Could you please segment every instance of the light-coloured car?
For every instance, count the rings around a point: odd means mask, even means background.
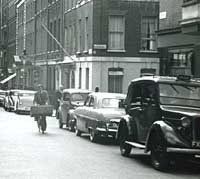
[[[74,113],[74,117],[76,121],[76,125],[75,129],[76,131],[76,135],[79,136],[83,133],[89,133],[90,135],[90,139],[92,142],[96,142],[99,138],[100,137],[111,137],[115,139],[118,127],[119,122],[122,116],[125,115],[125,110],[123,106],[123,103],[125,99],[126,95],[117,93],[109,93],[95,92],[90,94],[89,94],[87,98],[83,107],[79,107],[75,109]]]
[[[17,94],[17,98],[16,98],[14,103],[15,103],[14,107],[14,111],[17,113],[24,112],[30,112],[31,105],[32,107],[33,105],[34,93],[35,95],[36,91],[26,90],[21,90],[20,91],[19,90]]]
[[[73,131],[74,129],[74,123],[72,119],[72,115],[75,108],[84,105],[84,102],[88,94],[92,92],[91,91],[82,89],[75,89],[72,88],[68,89],[64,89],[63,92],[59,107],[57,116],[59,127],[59,128],[63,128],[63,125],[66,125],[67,128],[68,126],[70,130]]]

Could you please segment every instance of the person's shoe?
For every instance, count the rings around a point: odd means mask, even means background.
[[[44,134],[44,131],[42,131],[42,134]]]

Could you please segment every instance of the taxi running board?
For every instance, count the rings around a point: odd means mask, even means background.
[[[125,143],[131,145],[133,147],[141,149],[145,149],[145,145],[140,144],[135,142],[126,141]]]

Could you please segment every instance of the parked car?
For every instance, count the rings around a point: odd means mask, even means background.
[[[14,105],[14,110],[16,113],[25,112],[30,112],[30,109],[32,105],[33,107],[33,103],[34,95],[36,91],[28,90],[19,90],[17,93],[17,98],[15,98]]]
[[[76,123],[76,135],[79,136],[83,133],[89,133],[90,135],[90,140],[93,142],[97,142],[100,136],[101,137],[111,137],[115,139],[119,121],[122,116],[125,115],[125,111],[122,104],[123,104],[126,95],[117,93],[109,93],[95,92],[90,94],[89,94],[87,98],[83,107],[79,107],[74,111],[74,115]]]
[[[6,95],[6,91],[2,90],[0,90],[0,106],[4,106],[4,100]]]
[[[125,102],[125,106],[127,115],[120,120],[118,131],[118,137],[120,144],[120,148],[122,156],[129,156],[132,147],[142,149],[145,153],[150,152],[151,162],[154,168],[158,170],[165,170],[169,167],[170,161],[181,157],[184,159],[194,159],[200,155],[200,81],[193,80],[186,76],[170,77],[150,76],[152,77],[143,77],[133,80],[128,87],[128,93]]]
[[[10,89],[12,90],[8,90],[7,89],[6,94],[4,101],[4,109],[7,111],[12,111],[14,110],[15,102],[17,99],[19,90],[15,89]]]
[[[70,88],[72,89],[64,89],[63,92],[59,107],[57,116],[59,127],[59,128],[63,128],[63,125],[66,125],[67,128],[68,126],[70,130],[73,131],[74,131],[74,126],[75,122],[72,117],[74,109],[79,106],[83,106],[85,100],[87,96],[91,91],[87,90],[79,89],[74,89]]]

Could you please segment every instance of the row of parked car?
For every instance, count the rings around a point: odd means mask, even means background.
[[[24,112],[30,112],[30,108],[33,104],[33,101],[34,95],[36,91],[26,90],[13,89],[9,90],[0,90],[0,105],[7,111],[13,111],[17,113]]]
[[[99,138],[104,137],[111,137],[119,142],[120,150],[122,156],[129,156],[132,148],[137,148],[142,150],[146,153],[150,153],[151,162],[153,167],[158,170],[167,170],[172,163],[171,160],[183,159],[199,161],[200,155],[200,81],[185,76],[173,77],[150,76],[134,79],[129,85],[127,95],[122,94],[95,92],[85,90],[65,89],[63,93],[59,109],[57,114],[58,124],[61,129],[65,124],[68,129],[75,132],[78,137],[83,133],[88,133],[92,142],[98,142]]]
[[[132,148],[142,149],[144,153],[150,153],[151,162],[153,167],[158,170],[166,170],[173,163],[172,160],[183,159],[199,161],[200,157],[200,81],[191,78],[187,76],[170,77],[152,76],[148,76],[135,79],[129,84],[127,95],[123,94],[113,93],[94,92],[86,90],[76,89],[64,89],[58,111],[56,115],[59,128],[63,128],[64,124],[70,131],[74,131],[77,136],[81,136],[82,133],[89,133],[89,139],[93,142],[98,142],[101,137],[109,137],[118,141],[120,150],[122,156],[129,156]],[[34,91],[25,93],[12,90],[12,99],[9,99],[10,91],[5,93],[3,98],[4,91],[0,91],[0,102],[6,110],[13,110],[17,112],[29,110],[33,100]],[[25,105],[27,101],[31,101],[29,105]],[[14,106],[10,105],[13,100]]]

